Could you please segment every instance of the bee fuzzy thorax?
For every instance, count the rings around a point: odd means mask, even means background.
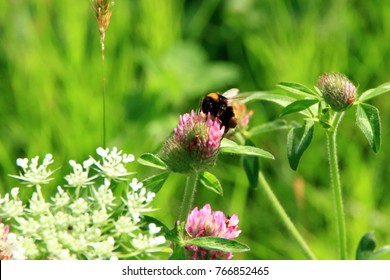
[[[236,89],[232,89],[222,94],[216,92],[210,93],[203,98],[201,102],[200,108],[201,112],[205,114],[209,114],[213,119],[217,119],[220,123],[221,128],[224,127],[225,134],[229,129],[234,129],[237,125],[237,119],[236,119],[233,107],[231,106],[229,98],[224,95],[234,96],[239,91]]]
[[[219,95],[221,94],[214,92],[212,93],[210,93],[206,96],[212,99],[217,102],[218,102],[219,98]]]

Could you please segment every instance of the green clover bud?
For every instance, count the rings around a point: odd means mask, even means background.
[[[321,76],[318,81],[318,85],[321,92],[326,103],[335,111],[343,111],[352,105],[355,99],[356,88],[353,84],[347,77],[342,74],[338,73],[330,73]]]

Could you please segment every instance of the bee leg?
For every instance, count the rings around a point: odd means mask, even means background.
[[[234,117],[232,117],[228,122],[228,128],[234,128],[236,127],[238,123],[236,118]]]

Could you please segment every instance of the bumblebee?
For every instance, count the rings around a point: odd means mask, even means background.
[[[204,97],[201,102],[200,106],[200,110],[205,114],[209,113],[214,119],[216,118],[220,121],[221,127],[225,127],[224,133],[226,134],[229,129],[234,129],[238,124],[236,116],[234,112],[234,109],[231,103],[231,99],[235,97],[238,93],[238,89],[233,88],[229,90],[222,94],[217,92],[211,93]]]

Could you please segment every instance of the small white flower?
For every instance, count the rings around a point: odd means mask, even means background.
[[[96,149],[96,153],[102,157],[102,158],[106,158],[108,154],[109,150],[108,148],[106,149],[102,149],[104,148],[100,147]]]
[[[83,213],[87,212],[88,208],[88,203],[82,198],[80,198],[72,204],[70,206],[71,209],[74,214],[79,215]]]
[[[49,153],[50,154],[46,154],[43,161],[43,165],[46,166],[47,166],[54,162],[53,157],[53,155]]]
[[[60,251],[59,255],[57,255],[58,259],[61,260],[74,260],[76,259],[74,255],[70,254],[70,253],[69,249],[64,249]]]
[[[133,162],[135,159],[134,155],[130,154],[123,154],[123,161],[124,163]]]
[[[4,198],[0,197],[0,218],[15,218],[20,216],[24,214],[24,207],[22,201],[19,199],[18,194],[19,189],[14,187],[11,191],[11,199],[9,193],[5,194]]]
[[[106,223],[109,218],[109,214],[107,214],[107,212],[105,208],[98,210],[93,211],[92,218],[93,223],[96,225],[97,225],[101,224]]]
[[[99,160],[94,162],[97,167],[104,177],[114,180],[122,180],[131,173],[127,171],[125,165],[129,162],[133,161],[134,156],[126,154],[122,155],[122,150],[119,150],[114,146],[111,151],[107,148],[108,149],[98,148],[96,151],[98,155],[103,159],[101,164]]]
[[[137,178],[133,178],[131,183],[129,184],[131,188],[132,188],[134,192],[138,191],[139,189],[143,187],[143,183],[142,182],[138,182]]]
[[[87,228],[85,232],[85,237],[89,242],[94,241],[95,241],[99,240],[102,234],[101,230],[98,228]]]
[[[128,192],[127,196],[127,200],[123,200],[126,205],[130,214],[133,218],[134,221],[138,220],[142,213],[149,212],[153,211],[153,209],[149,207],[149,205],[152,201],[155,196],[155,193],[151,192],[147,192],[145,188],[141,188],[139,192],[134,192],[132,191]]]
[[[93,243],[90,246],[94,249],[95,253],[99,259],[110,259],[114,254],[113,252],[115,248],[115,241],[113,237],[108,237],[106,241],[104,241]]]
[[[83,167],[86,169],[87,169],[93,165],[94,163],[94,162],[93,158],[89,158],[89,159],[84,161],[83,163]]]
[[[109,207],[114,205],[113,202],[115,198],[110,188],[109,189],[110,184],[108,180],[106,180],[105,185],[101,185],[97,191],[94,187],[93,190],[92,188],[94,197],[92,199],[96,201],[100,206],[101,207]]]
[[[159,232],[160,232],[161,228],[162,227],[157,227],[156,224],[152,223],[148,225],[149,231],[150,234],[153,235]]]
[[[18,199],[19,189],[20,188],[14,187],[16,188],[12,188],[10,194],[11,192],[11,196],[14,198],[12,199]]]
[[[50,239],[46,239],[46,244],[47,250],[50,256],[51,256],[54,258],[59,258],[59,257],[64,249],[62,245],[59,242],[57,238],[52,238]]]
[[[70,250],[71,249],[74,252],[84,254],[82,253],[86,252],[89,244],[87,240],[86,239],[84,234],[81,234],[76,237],[78,238],[69,238],[68,236]]]
[[[27,211],[31,212],[34,215],[41,215],[45,213],[49,210],[49,206],[51,206],[43,200],[39,198],[38,194],[35,191],[32,195],[32,199],[31,197],[30,202],[29,208]]]
[[[137,230],[138,230],[138,228],[135,224],[139,221],[134,221],[131,217],[127,216],[120,216],[117,221],[114,222],[115,228],[118,235],[122,234],[126,234],[130,235]]]
[[[28,159],[26,158],[18,158],[16,162],[17,166],[19,166],[23,169],[26,169],[28,166]]]
[[[70,200],[70,199],[69,195],[65,192],[64,191],[59,185],[57,188],[57,193],[56,193],[54,198],[52,198],[52,200],[57,208],[60,208],[65,206],[69,204]]]
[[[41,233],[40,232],[41,227],[40,223],[36,220],[30,217],[26,218],[28,219],[22,218],[20,218],[17,220],[19,224],[19,229],[21,233],[25,236],[30,236],[36,238],[38,238],[39,237]]]
[[[166,240],[164,236],[156,236],[158,237],[150,238],[149,240],[149,244],[152,246],[150,247],[155,247],[163,244],[167,241]]]
[[[79,233],[85,232],[91,225],[91,214],[87,212],[87,210],[84,211],[80,213],[78,211],[77,213],[73,212],[74,216],[71,216],[70,221],[70,223],[73,227],[73,231]],[[89,206],[87,203],[86,206]]]
[[[39,251],[35,243],[33,238],[20,236],[18,238],[16,253],[17,251],[16,255],[14,254],[13,253],[13,258],[18,259],[22,258],[34,259],[39,253]]]
[[[158,246],[163,244],[167,241],[166,240],[164,236],[157,236],[157,237],[145,235],[140,233],[137,237],[132,240],[132,244],[137,250],[145,252],[149,252],[158,251],[157,245]]]
[[[92,184],[92,180],[96,177],[89,177],[88,172],[89,174],[89,168],[88,164],[84,164],[84,170],[82,165],[77,163],[73,160],[70,160],[69,163],[72,167],[73,169],[73,173],[68,174],[65,178],[70,186],[77,187],[85,187]]]
[[[44,158],[41,165],[38,164],[39,158],[38,156],[32,158],[28,166],[28,159],[17,159],[17,165],[23,168],[23,172],[19,176],[13,175],[10,176],[20,180],[26,183],[28,187],[39,185],[47,184],[54,178],[50,178],[54,171],[48,169],[48,166],[54,162],[52,154],[47,154]]]
[[[143,251],[149,247],[149,244],[147,236],[143,235],[144,234],[139,233],[137,237],[132,240],[131,242],[134,248],[136,248],[138,250]]]

